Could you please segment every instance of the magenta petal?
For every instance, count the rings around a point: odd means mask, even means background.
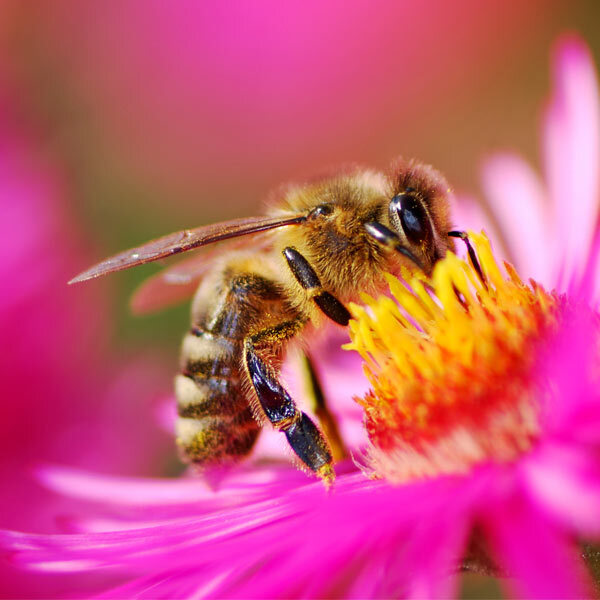
[[[124,531],[70,535],[30,535],[7,531],[0,531],[0,546],[11,554],[13,564],[42,571],[108,569],[142,571],[184,567],[188,565],[226,559],[232,552],[232,541],[239,536],[276,522],[288,515],[289,508],[283,503],[273,500],[242,508],[218,511],[211,515],[195,517],[191,511],[189,517],[164,522],[157,525]]]
[[[150,569],[154,566],[163,569],[226,559],[237,552],[245,551],[245,547],[236,543],[237,537],[256,530],[258,537],[272,535],[269,527],[291,514],[299,518],[313,506],[319,506],[325,496],[322,485],[318,482],[301,488],[300,505],[292,492],[286,495],[276,491],[268,501],[250,502],[241,507],[224,508],[205,515],[200,514],[202,504],[189,506],[186,517],[164,521],[152,526],[123,531],[70,535],[35,535],[6,531],[0,531],[0,545],[13,556],[12,563],[47,570],[62,569],[64,564],[73,561],[81,570],[93,568],[116,568]],[[351,490],[358,481],[350,476],[346,481],[346,490]],[[291,512],[290,505],[296,509]]]
[[[545,389],[549,381],[554,389],[545,398],[542,423],[546,435],[571,440],[576,443],[600,443],[600,396],[595,375],[597,350],[595,339],[590,334],[597,326],[594,314],[584,310],[573,310],[569,319],[554,338],[551,344],[546,345],[540,353],[537,373],[540,389]]]
[[[101,569],[132,577],[131,582],[111,592],[107,596],[167,597],[179,594],[177,585],[192,596],[228,597],[329,596],[367,597],[404,594],[441,596],[453,591],[449,577],[464,542],[469,509],[480,486],[469,485],[461,479],[444,479],[402,487],[391,487],[379,482],[368,481],[360,474],[340,476],[334,494],[327,495],[320,484],[307,485],[274,494],[269,499],[198,515],[194,506],[189,504],[187,518],[173,519],[132,530],[78,535],[37,536],[0,531],[0,545],[11,555],[13,564],[45,571],[85,571]]]
[[[522,472],[526,479],[526,485],[533,501],[567,529],[576,531],[585,536],[600,534],[600,464],[595,456],[581,451],[571,445],[546,444],[521,464]]]
[[[592,305],[596,307],[596,310],[600,309],[600,228],[598,228],[592,245],[591,256],[587,271],[585,274],[581,293],[582,297],[589,300]]]
[[[306,474],[289,467],[285,464],[263,467],[242,465],[236,469],[224,474],[224,479],[221,486],[210,485],[203,477],[195,476],[176,479],[109,476],[67,467],[50,465],[37,468],[37,477],[44,485],[58,493],[82,500],[102,504],[105,516],[91,520],[85,517],[77,520],[86,531],[107,531],[106,525],[113,519],[114,529],[141,527],[143,521],[152,521],[190,516],[190,514],[201,515],[218,508],[227,508],[268,499],[297,486],[307,486]],[[111,515],[110,520],[106,518],[107,513]],[[114,520],[115,513],[120,521]]]
[[[212,593],[211,597],[265,597],[302,596],[313,597],[346,596],[350,586],[358,597],[371,596],[379,578],[367,576],[378,568],[386,557],[397,552],[396,542],[406,537],[414,500],[415,489],[402,490],[358,480],[346,479],[326,502],[315,501],[309,508],[309,498],[297,496],[291,522],[285,521],[260,531],[243,540],[232,551],[238,556],[242,566],[235,580],[229,579]],[[260,570],[247,561],[256,561],[252,548],[263,547]],[[399,512],[406,511],[406,517],[398,518]],[[426,499],[423,504],[429,510]]]
[[[160,506],[165,504],[197,502],[213,494],[209,486],[200,479],[168,479],[162,478],[150,479],[102,475],[74,468],[49,465],[38,468],[37,472],[38,478],[43,484],[57,492],[76,498],[106,503],[113,503],[123,505],[150,505]]]
[[[190,598],[207,598],[215,587],[220,584],[222,580],[228,573],[218,574],[193,567],[185,569],[174,569],[167,571],[163,571],[134,579],[125,584],[109,590],[96,597],[100,599],[121,600],[125,598],[147,599],[152,600],[157,599]]]
[[[500,154],[490,158],[484,163],[482,171],[483,186],[510,252],[510,258],[524,278],[532,277],[543,284],[553,288],[552,269],[559,258],[552,256],[552,250],[556,246],[552,243],[553,233],[550,228],[549,208],[541,182],[533,170],[518,156],[510,154]]]
[[[512,497],[487,508],[484,525],[488,533],[491,552],[501,566],[511,576],[505,583],[517,596],[525,598],[578,598],[589,597],[591,588],[588,575],[580,558],[577,545],[533,506],[521,497]]]
[[[257,570],[246,563],[247,572],[239,572],[239,581],[226,580],[223,585],[213,591],[212,597],[232,596],[239,597],[382,597],[411,596],[446,597],[453,589],[453,573],[463,546],[467,528],[466,507],[472,500],[474,486],[461,487],[462,480],[442,480],[425,484],[395,488],[377,485],[372,487],[365,482],[347,491],[343,489],[320,507],[308,512],[297,521],[283,522],[274,529],[269,538],[259,539],[260,531],[246,540],[247,552],[239,554],[242,563],[252,557],[251,548],[259,545],[267,549],[263,556],[271,557]]]
[[[470,518],[464,510],[459,510],[448,501],[443,519],[422,520],[414,524],[410,537],[403,543],[409,547],[398,556],[397,563],[401,565],[402,576],[408,580],[403,596],[411,598],[450,598],[456,596],[458,580],[456,576],[456,569],[464,552],[471,524]],[[384,598],[401,589],[400,585],[394,586],[386,581],[381,594]],[[398,542],[398,549],[402,549],[402,544]]]
[[[585,266],[595,229],[599,205],[600,181],[600,102],[594,65],[588,49],[578,37],[570,36],[560,41],[556,48],[553,61],[553,78],[555,87],[544,122],[544,151],[546,176],[556,218],[557,232],[563,242],[563,268],[565,277],[562,287],[566,286],[573,277],[580,277]]]

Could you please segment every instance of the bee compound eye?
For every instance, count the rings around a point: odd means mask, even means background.
[[[395,195],[390,204],[390,217],[392,221],[396,226],[400,225],[406,236],[409,242],[418,245],[426,244],[432,241],[433,234],[429,218],[421,202],[411,194],[407,193]]]

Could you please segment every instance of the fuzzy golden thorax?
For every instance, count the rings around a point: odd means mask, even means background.
[[[365,223],[378,222],[395,232],[405,246],[415,254],[427,270],[452,246],[447,234],[449,229],[448,186],[443,177],[432,168],[415,162],[397,160],[388,175],[368,170],[359,169],[303,186],[289,187],[284,193],[278,209],[293,212],[304,211],[311,216],[300,226],[276,232],[275,253],[279,254],[287,246],[294,247],[305,256],[320,277],[323,287],[344,301],[357,298],[359,292],[372,293],[383,285],[383,272],[399,273],[402,266],[412,270],[417,267],[410,259],[384,247],[367,232]],[[408,238],[397,220],[393,219],[391,204],[393,198],[407,191],[416,198],[427,217],[432,233],[430,244],[415,244]]]

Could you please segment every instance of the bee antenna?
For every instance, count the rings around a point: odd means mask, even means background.
[[[388,228],[380,223],[373,221],[365,224],[365,228],[368,234],[384,246],[398,252],[409,259],[418,266],[421,270],[425,271],[422,263],[409,249],[402,245],[401,241],[398,235]]]

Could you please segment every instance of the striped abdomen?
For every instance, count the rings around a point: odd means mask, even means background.
[[[175,381],[178,415],[176,427],[177,442],[186,461],[201,464],[222,463],[242,458],[249,453],[259,433],[259,425],[253,415],[249,399],[250,389],[242,363],[243,344],[245,336],[266,324],[265,319],[278,312],[281,305],[281,295],[276,285],[260,275],[225,269],[216,281],[207,282],[208,289],[200,290],[195,302],[193,327],[183,340],[181,371]]]

